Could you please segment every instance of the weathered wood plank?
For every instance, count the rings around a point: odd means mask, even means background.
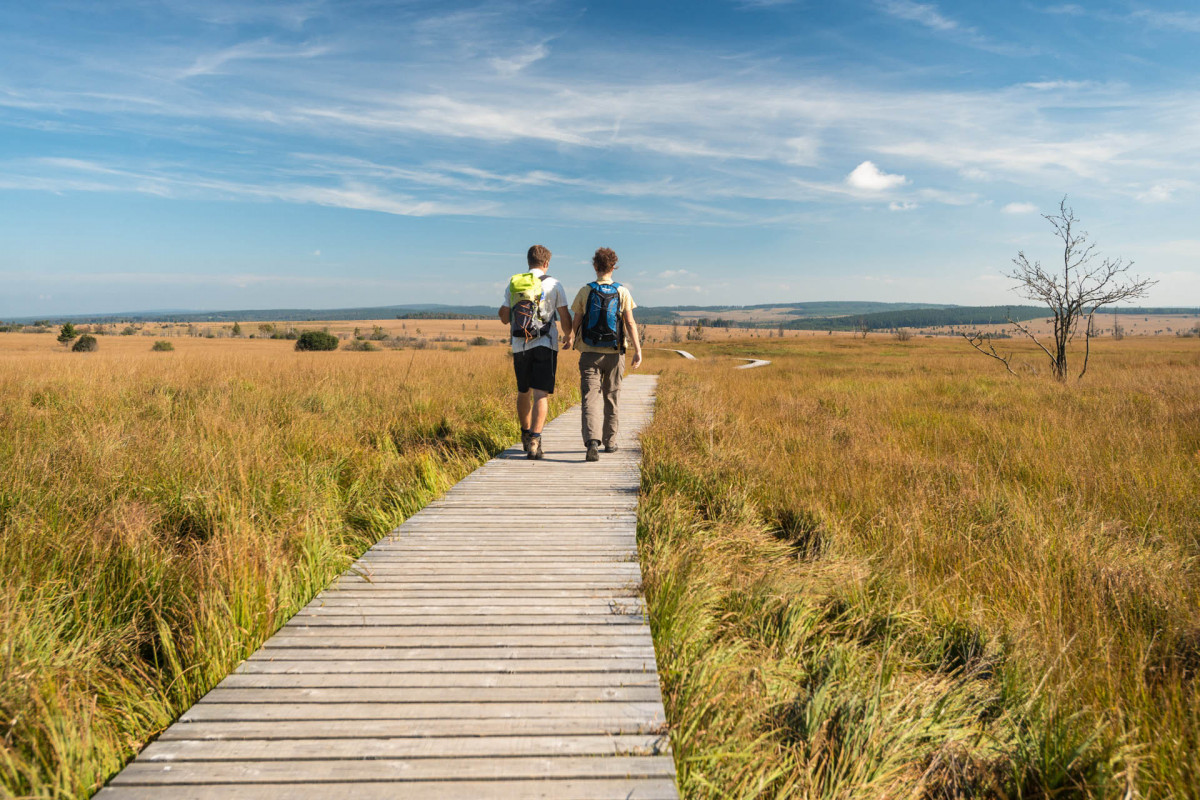
[[[324,759],[489,757],[588,755],[657,755],[671,752],[667,736],[648,734],[593,735],[560,735],[360,738],[350,739],[259,739],[228,741],[160,740],[150,744],[141,754],[141,759],[151,762],[214,761],[278,761]]]
[[[660,778],[673,776],[673,768],[666,759],[633,755],[620,758],[602,758],[573,756],[484,758],[474,757],[401,759],[394,758],[273,761],[242,761],[157,763],[139,760],[113,779],[111,786],[192,784],[311,782],[405,780],[409,781],[436,780],[569,779],[645,777]]]
[[[290,658],[270,658],[254,656],[240,665],[234,674],[348,674],[353,673],[370,674],[471,673],[485,671],[500,674],[549,674],[589,672],[622,674],[643,671],[649,674],[657,673],[653,651],[645,651],[637,657],[622,657],[524,658],[474,659],[468,660],[416,658],[404,659],[347,659],[345,651],[340,651],[340,656],[312,660],[298,656]]]
[[[235,784],[172,787],[168,793],[162,786],[129,786],[104,788],[96,796],[97,800],[284,800],[328,800],[333,797],[342,800],[516,800],[670,800],[678,797],[673,776],[653,779],[627,778],[576,780],[440,781],[411,781],[282,783],[253,785]]]
[[[633,719],[662,719],[662,702],[649,701],[577,702],[486,702],[468,703],[420,702],[398,703],[382,702],[285,704],[207,702],[196,703],[180,719],[187,722],[291,720],[452,719],[464,720],[521,718],[529,712],[540,715],[580,718],[607,718],[624,716]]]
[[[381,688],[390,689],[407,688],[434,689],[446,687],[469,687],[526,688],[547,689],[557,687],[610,687],[641,686],[658,688],[658,676],[652,672],[630,672],[622,674],[607,671],[550,673],[504,673],[493,671],[467,673],[309,673],[305,674],[235,673],[226,677],[217,687],[222,689],[271,688]]]
[[[587,718],[537,715],[537,707],[531,707],[527,715],[517,718],[474,719],[470,723],[470,730],[464,735],[462,719],[334,720],[181,722],[171,726],[157,740],[229,741],[247,739],[350,739],[373,738],[519,735],[585,735],[664,734],[662,720],[633,718],[626,715],[596,716]]]
[[[373,703],[414,703],[418,697],[420,703],[453,703],[590,702],[645,702],[662,701],[658,686],[524,687],[418,687],[420,691],[413,691],[413,687],[391,688],[367,687],[339,688],[227,688],[222,685],[210,691],[204,698],[204,703],[333,703],[348,704],[368,702]]]

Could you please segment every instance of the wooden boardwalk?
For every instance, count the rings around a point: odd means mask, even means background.
[[[636,436],[653,412],[654,376],[628,376],[621,400],[621,450],[585,464],[578,406],[557,418],[544,432],[545,460],[528,461],[518,445],[486,464],[378,543],[146,749],[97,795],[106,800],[277,798],[353,800],[376,798],[544,798],[558,800],[605,798],[677,798],[652,642],[643,609],[635,536],[641,458]]]

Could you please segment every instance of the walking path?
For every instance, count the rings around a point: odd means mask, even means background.
[[[772,361],[763,359],[749,358],[738,358],[738,360],[749,362],[735,367],[735,369],[750,369],[769,365]],[[665,348],[656,348],[676,353],[686,359],[693,360],[697,360],[695,356],[688,351]]]
[[[366,800],[377,798],[545,798],[549,800],[616,798],[678,798],[652,643],[644,612],[636,547],[636,512],[640,482],[638,432],[652,416],[655,376],[626,376],[621,402],[620,451],[585,464],[578,405],[546,427],[544,461],[527,461],[519,446],[503,452],[383,539],[167,730],[96,796],[108,800],[267,798]]]

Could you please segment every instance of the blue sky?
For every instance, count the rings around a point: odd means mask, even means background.
[[[621,256],[622,278],[644,305],[855,299],[997,304],[1019,302],[1003,274],[1018,249],[1051,262],[1057,248],[1043,219],[1065,193],[1104,254],[1134,259],[1136,271],[1159,280],[1146,304],[1200,304],[1200,9],[1189,3],[923,3],[905,0],[572,3],[568,2],[451,3],[221,0],[16,0],[0,4],[0,317],[171,308],[329,307],[417,302],[492,303],[533,242],[553,249],[552,271],[571,287],[585,282],[593,248],[611,245]]]

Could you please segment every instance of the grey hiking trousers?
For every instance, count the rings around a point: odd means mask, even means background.
[[[623,353],[591,353],[585,352],[580,354],[580,389],[582,400],[582,434],[585,445],[592,440],[601,441],[605,446],[614,444],[619,430],[618,404],[625,365]]]

